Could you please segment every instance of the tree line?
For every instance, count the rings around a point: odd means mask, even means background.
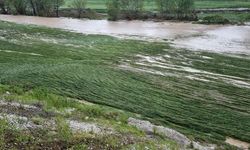
[[[159,16],[166,19],[191,20],[196,19],[195,9],[194,6],[194,0],[153,0],[156,2]],[[107,0],[107,6],[109,18],[111,20],[118,20],[121,15],[121,14],[126,18],[130,19],[134,19],[141,16],[144,11],[144,6],[145,2],[150,0]]]
[[[64,4],[64,0],[0,0],[0,7],[3,13],[17,14],[26,15],[45,16],[50,16],[55,13],[58,16],[59,7]]]
[[[42,16],[59,16],[59,11],[60,7],[64,5],[65,1],[63,0],[0,0],[0,8],[2,12],[3,13],[8,14],[6,13],[13,14],[25,15]],[[86,0],[72,0],[72,7],[76,9],[77,10],[80,15],[84,9],[86,4]]]
[[[157,5],[158,12],[158,16],[163,17],[161,18],[167,19],[190,20],[195,18],[196,16],[194,12],[194,0],[105,0],[106,2],[108,16],[110,20],[125,19],[140,19],[141,16],[145,15],[144,7],[145,1],[155,1]],[[0,8],[2,11],[2,13],[19,14],[23,15],[46,16],[59,16],[59,8],[64,5],[64,0],[0,0]],[[78,13],[79,19],[86,6],[87,0],[72,0],[72,6]]]

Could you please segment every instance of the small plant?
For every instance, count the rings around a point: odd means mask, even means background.
[[[78,145],[76,145],[69,149],[70,150],[87,150],[88,149],[86,145],[82,144]]]
[[[0,119],[0,149],[4,149],[5,143],[5,136],[4,138],[5,133],[8,128],[8,124],[6,120],[2,119]]]
[[[56,119],[57,131],[60,139],[61,138],[63,140],[67,141],[72,137],[72,133],[70,128],[67,122],[61,117],[57,117]]]

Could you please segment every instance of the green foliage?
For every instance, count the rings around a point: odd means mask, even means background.
[[[129,19],[134,19],[136,18],[142,13],[144,4],[144,0],[108,0],[106,4],[108,10],[107,10],[109,18],[109,20],[117,20],[121,14],[124,18]]]
[[[0,149],[4,149],[5,145],[5,133],[8,128],[9,125],[8,124],[6,120],[2,119],[0,119]]]
[[[176,0],[156,0],[156,3],[158,7],[158,10],[162,13],[175,13],[177,10],[177,5]]]
[[[178,18],[188,18],[188,17],[193,15],[194,11],[194,0],[180,0],[176,1],[178,2]]]
[[[78,144],[80,145],[76,145],[70,148],[69,150],[87,150],[89,148],[84,144]]]
[[[106,6],[107,6],[108,19],[112,21],[118,20],[120,12],[120,4],[118,0],[107,0]]]
[[[13,6],[11,7],[15,10],[14,11],[13,13],[22,14],[26,14],[27,4],[28,6],[28,1],[26,0],[9,0],[8,2],[8,6]]]
[[[30,14],[42,16],[52,16],[56,14],[58,17],[58,11],[60,6],[64,5],[64,0],[8,0],[6,4],[10,9],[11,13],[16,14]]]
[[[72,7],[76,9],[78,12],[78,18],[81,18],[81,14],[82,14],[86,6],[87,0],[73,0],[72,3]]]
[[[201,23],[208,24],[229,24],[230,22],[230,21],[222,16],[218,15],[210,15],[212,16],[207,16],[202,19]]]
[[[127,16],[128,17],[132,17],[137,15],[141,13],[143,9],[144,4],[144,0],[120,0],[121,9]]]
[[[179,19],[192,20],[196,18],[195,14],[194,13],[194,0],[156,0],[156,2],[158,7],[159,13],[160,11],[162,15],[167,18],[174,19]]]
[[[67,141],[70,140],[71,136],[72,138],[72,133],[68,123],[67,123],[65,119],[61,117],[58,117],[56,118],[57,132],[61,140]]]

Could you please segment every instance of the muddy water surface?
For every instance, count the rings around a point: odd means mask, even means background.
[[[22,16],[0,15],[0,20],[8,21],[18,23],[25,24],[29,24],[40,25],[49,27],[65,29],[77,32],[88,34],[99,34],[116,36],[125,37],[129,37],[150,40],[164,40],[171,41],[174,46],[196,50],[207,50],[216,52],[231,53],[245,54],[250,55],[250,26],[237,26],[229,25],[225,26],[217,25],[204,25],[188,23],[164,22],[140,21],[122,21],[112,22],[104,20],[84,20],[64,18],[50,18],[42,17]]]

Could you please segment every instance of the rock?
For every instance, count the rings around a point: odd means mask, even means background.
[[[42,126],[34,124],[33,122],[29,121],[27,117],[20,116],[9,114],[0,114],[0,119],[6,119],[9,124],[14,127],[18,129],[25,130],[30,129],[41,128]]]
[[[191,141],[184,135],[172,129],[161,126],[157,126],[152,124],[148,121],[139,120],[134,118],[129,118],[128,120],[128,124],[131,125],[135,126],[139,129],[142,130],[148,134],[159,134],[171,139],[175,141],[181,145],[185,147],[189,146],[191,143]]]
[[[207,145],[204,145],[204,146],[199,143],[200,142],[194,142],[193,140],[192,145],[193,143],[193,148],[199,150],[215,150],[216,149],[216,145],[211,144]]]
[[[108,128],[102,127],[94,123],[83,122],[79,122],[74,120],[67,120],[67,124],[68,123],[70,128],[74,133],[81,132],[85,132],[97,134],[112,134],[115,132],[110,128]]]
[[[212,144],[202,145],[198,142],[193,141],[189,140],[186,136],[172,129],[166,127],[153,125],[153,124],[148,121],[141,120],[133,118],[130,117],[128,120],[128,124],[134,126],[150,135],[154,134],[158,134],[175,141],[181,146],[185,149],[193,144],[193,148],[199,150],[215,150],[217,146]]]
[[[154,132],[154,125],[152,124],[148,121],[139,120],[134,118],[131,118],[131,116],[128,120],[128,124],[131,125],[135,126],[136,127],[141,130],[142,130],[148,134],[153,134]]]
[[[175,141],[180,144],[185,146],[189,146],[191,143],[191,141],[184,135],[172,129],[161,126],[155,126],[155,132],[161,135],[165,135],[164,136],[169,138]]]

